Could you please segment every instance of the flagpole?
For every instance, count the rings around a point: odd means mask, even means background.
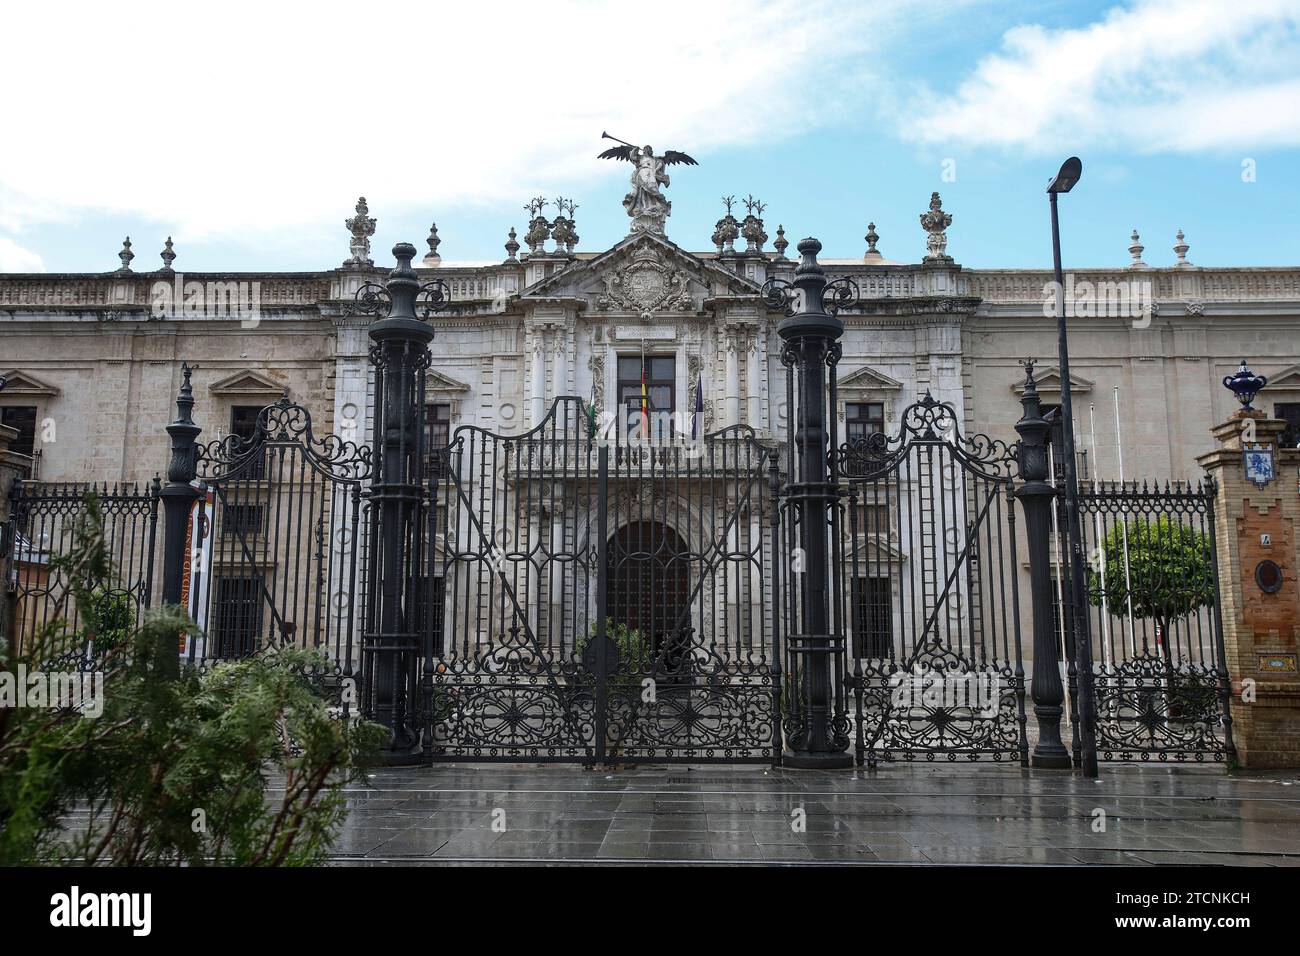
[[[1130,652],[1133,656],[1137,656],[1135,626],[1132,607],[1132,594],[1131,573],[1127,527],[1127,519],[1120,515],[1123,549]],[[1121,495],[1125,494],[1123,448],[1122,443],[1119,398],[1119,386],[1113,386],[1114,413],[1116,429],[1116,443],[1120,490]]]
[[[1103,663],[1110,667],[1112,655],[1112,640],[1109,622],[1107,583],[1107,568],[1106,543],[1103,538],[1103,530],[1100,509],[1096,509],[1093,514],[1094,536],[1099,556]],[[1090,443],[1094,457],[1093,463],[1092,488],[1094,496],[1098,494],[1099,461],[1096,434],[1095,401],[1089,405],[1090,421]]]

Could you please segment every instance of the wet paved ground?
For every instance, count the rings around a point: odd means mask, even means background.
[[[784,771],[742,766],[669,766],[591,770],[575,766],[459,765],[375,771],[368,787],[349,790],[351,813],[333,854],[339,865],[510,863],[615,863],[1072,864],[1300,866],[1300,776],[1294,773],[1226,775],[1222,767],[1104,767],[1098,781],[1000,765],[920,765],[845,772]]]

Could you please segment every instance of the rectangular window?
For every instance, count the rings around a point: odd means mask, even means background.
[[[1300,403],[1274,403],[1274,417],[1285,421],[1287,426],[1279,439],[1280,447],[1289,448],[1295,448],[1300,442]]]
[[[10,447],[11,451],[30,457],[34,455],[37,417],[37,406],[5,406],[0,409],[0,424],[16,429],[18,433]]]
[[[450,442],[451,410],[450,404],[429,404],[425,406],[424,437],[426,456],[425,480],[438,481],[446,478],[448,471],[448,446]]]
[[[884,431],[884,402],[868,402],[866,403],[845,403],[846,439],[851,441]]]
[[[852,579],[852,598],[856,612],[854,626],[853,654],[859,658],[890,658],[892,646],[892,602],[891,579],[884,577],[857,576]]]
[[[644,358],[644,377],[648,412],[671,413],[675,412],[676,358],[671,356],[648,356]],[[620,405],[626,407],[628,431],[638,425],[642,411],[642,356],[631,356],[618,358],[617,394]],[[655,438],[670,438],[670,432],[662,435],[656,434]],[[666,426],[660,423],[659,428],[671,427],[671,422]]]
[[[220,660],[248,656],[257,649],[260,637],[263,607],[262,578],[256,575],[247,577],[220,577],[215,582],[214,625],[211,630],[211,636],[216,646],[215,651]]]
[[[258,405],[236,405],[231,408],[230,425],[230,433],[242,439],[242,443],[237,447],[236,452],[247,452],[257,432],[257,423],[258,417],[264,406]],[[247,469],[242,472],[240,476],[255,479],[264,478],[265,468],[264,456],[259,452],[258,459]]]
[[[850,444],[863,439],[872,434],[882,433],[884,429],[884,403],[880,402],[845,403],[845,441]],[[850,476],[867,474],[868,462],[851,457],[844,471]]]
[[[265,533],[265,507],[259,504],[226,504],[221,510],[221,533],[226,536],[254,537]]]

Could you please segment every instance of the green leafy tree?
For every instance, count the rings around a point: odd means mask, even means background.
[[[1093,559],[1088,577],[1089,602],[1100,607],[1104,600],[1111,614],[1124,615],[1131,611],[1135,618],[1152,620],[1158,625],[1167,657],[1172,622],[1214,602],[1213,558],[1208,536],[1194,528],[1163,516],[1153,520],[1137,519],[1112,527],[1105,536],[1101,548],[1105,563],[1105,588],[1102,584],[1101,560]]]
[[[1101,556],[1094,556],[1088,575],[1088,599],[1095,607],[1105,603],[1110,614],[1123,617],[1131,611],[1134,618],[1154,621],[1161,637],[1160,647],[1169,686],[1171,717],[1186,712],[1200,713],[1206,705],[1204,689],[1186,682],[1181,689],[1172,655],[1172,624],[1204,607],[1212,606],[1215,599],[1213,556],[1208,535],[1165,516],[1153,520],[1137,519],[1112,527],[1105,537],[1101,548],[1105,563],[1105,586],[1103,590]]]
[[[133,610],[128,639],[110,643],[93,663],[103,676],[99,715],[89,709],[20,707],[0,708],[0,865],[52,862],[110,865],[292,865],[321,862],[345,817],[344,785],[360,778],[386,736],[385,728],[369,722],[340,720],[305,675],[328,663],[312,653],[292,650],[219,665],[202,674],[189,668],[170,680],[180,635],[197,629],[178,607],[151,610],[137,629]],[[88,635],[107,619],[115,630],[123,623],[117,601],[104,602],[103,582],[111,578],[98,503],[88,496],[72,550],[55,561],[69,587],[55,601],[59,617],[73,603]],[[5,652],[0,669],[12,672],[20,662],[37,669],[50,645],[61,646],[69,637],[66,624],[55,622],[20,652]],[[76,827],[68,826],[70,810],[81,811]]]
[[[82,640],[93,639],[97,654],[118,647],[129,644],[136,625],[136,605],[132,596],[126,592],[99,586],[92,590],[87,600],[90,616],[79,635]]]

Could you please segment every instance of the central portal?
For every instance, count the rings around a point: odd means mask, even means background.
[[[691,625],[689,602],[689,557],[685,543],[676,531],[664,523],[651,521],[634,521],[623,527],[609,540],[606,599],[607,615],[613,622],[637,631],[654,654],[670,654],[676,642],[669,640]]]

